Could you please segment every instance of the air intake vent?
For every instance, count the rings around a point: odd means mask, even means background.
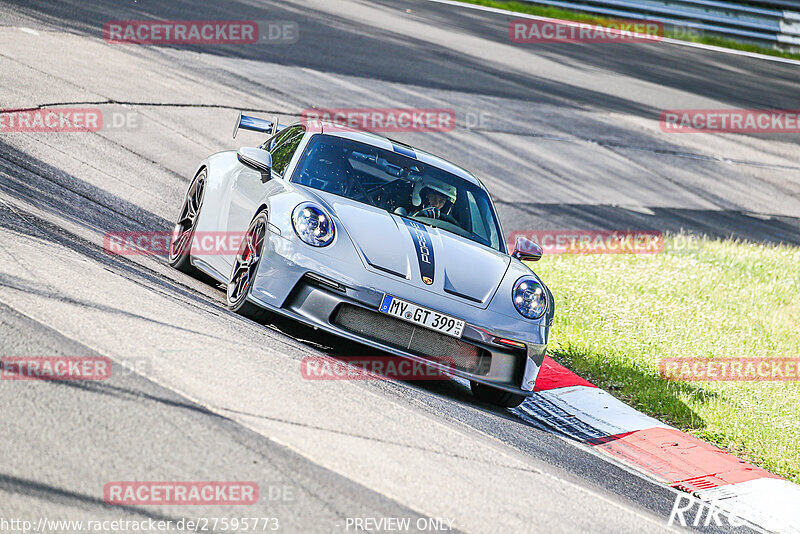
[[[454,362],[455,368],[479,375],[486,375],[489,370],[491,356],[487,350],[446,335],[376,312],[348,304],[342,304],[334,315],[333,323],[342,328],[363,337],[436,361]]]

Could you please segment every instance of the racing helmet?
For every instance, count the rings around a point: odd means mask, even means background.
[[[440,180],[434,179],[427,179],[417,184],[412,195],[412,203],[416,206],[420,206],[423,202],[426,189],[431,190],[445,197],[451,204],[455,204],[457,197],[457,188]]]

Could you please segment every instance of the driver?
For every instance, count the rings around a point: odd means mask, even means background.
[[[451,219],[448,215],[442,213],[449,201],[451,206],[455,203],[457,196],[457,190],[454,186],[437,183],[427,183],[420,192],[420,196],[423,200],[423,208],[412,215],[434,219]]]

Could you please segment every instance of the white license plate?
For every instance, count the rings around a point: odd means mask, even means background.
[[[465,321],[426,308],[397,298],[385,293],[379,311],[417,325],[457,338],[461,338],[465,324]]]

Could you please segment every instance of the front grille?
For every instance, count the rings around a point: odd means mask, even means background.
[[[342,304],[334,314],[333,323],[342,328],[363,337],[436,361],[453,363],[457,369],[480,375],[488,374],[491,357],[487,350],[429,329],[417,326],[390,316],[349,304]]]

